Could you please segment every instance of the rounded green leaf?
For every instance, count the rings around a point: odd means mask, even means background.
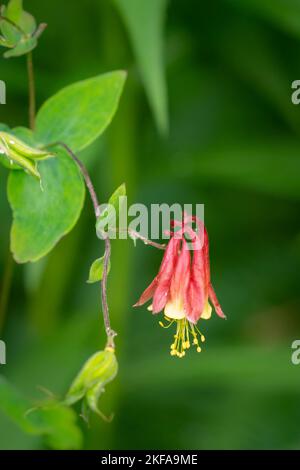
[[[122,71],[115,71],[73,84],[63,89],[46,101],[39,111],[36,120],[36,137],[39,142],[46,145],[58,141],[62,141],[66,144],[75,152],[83,149],[95,140],[105,129],[111,121],[117,109],[126,76],[126,72]]]
[[[79,217],[83,206],[85,191],[85,187],[78,168],[64,149],[57,149],[55,158],[43,161],[38,164],[39,171],[42,179],[42,190],[39,182],[22,172],[11,172],[8,181],[8,198],[13,211],[13,223],[11,231],[11,250],[16,261],[20,263],[33,262],[44,256],[55,246],[57,242],[73,228]]]

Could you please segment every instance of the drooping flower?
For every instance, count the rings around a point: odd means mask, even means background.
[[[205,338],[197,326],[197,322],[201,319],[210,319],[212,311],[211,302],[218,316],[222,318],[226,318],[218,301],[211,282],[210,275],[209,246],[208,236],[205,226],[198,218],[184,215],[184,222],[172,221],[172,226],[174,230],[170,232],[171,237],[166,249],[158,274],[142,294],[135,307],[140,306],[152,299],[152,303],[148,308],[153,314],[157,314],[163,310],[167,324],[159,322],[162,327],[167,328],[176,323],[177,327],[173,342],[171,346],[171,356],[183,357],[192,344],[196,347],[197,351],[202,351],[198,341],[204,342]],[[191,227],[190,222],[197,222],[197,231]]]

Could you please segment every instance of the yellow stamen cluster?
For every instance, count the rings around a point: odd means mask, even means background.
[[[164,328],[169,328],[175,321],[177,324],[177,328],[176,333],[174,336],[174,341],[171,345],[170,355],[175,356],[180,358],[184,357],[187,349],[189,349],[193,344],[196,348],[196,352],[201,352],[201,348],[199,344],[199,340],[198,335],[200,336],[200,341],[203,342],[205,341],[205,337],[199,330],[196,325],[194,325],[185,318],[179,320],[171,319],[165,316],[165,320],[169,322],[166,326],[163,322],[159,322],[160,326]]]

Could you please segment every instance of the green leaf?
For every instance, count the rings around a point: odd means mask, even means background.
[[[78,82],[63,89],[46,101],[39,111],[36,120],[36,137],[39,142],[47,144],[59,141],[63,141],[75,152],[83,149],[93,142],[106,128],[110,123],[117,109],[119,101],[123,88],[126,76],[125,71],[116,71]]]
[[[122,183],[114,192],[109,199],[108,203],[115,207],[117,210],[119,207],[119,198],[123,196],[126,196],[126,187],[125,183]]]
[[[128,30],[136,58],[152,110],[155,117],[158,128],[161,133],[166,133],[168,129],[167,92],[164,70],[163,47],[163,35],[164,23],[166,12],[167,0],[153,0],[149,1],[133,0],[115,0],[115,4],[119,10],[121,15]]]
[[[88,283],[95,283],[101,281],[103,276],[104,262],[104,255],[103,257],[96,259],[93,263],[90,268]],[[108,270],[110,270],[110,265],[109,263]]]
[[[7,124],[1,123],[0,124],[0,131],[9,132],[10,130],[9,126],[5,125]]]
[[[33,131],[25,127],[19,126],[14,128],[10,131],[7,130],[6,132],[10,132],[20,139],[28,145],[34,148],[37,144],[34,138]],[[0,127],[0,132],[2,129]],[[4,129],[2,130],[4,131],[6,130]]]
[[[2,376],[0,376],[0,411],[6,415],[25,433],[42,436],[50,447],[58,450],[69,449],[80,449],[82,446],[82,435],[80,429],[76,424],[76,415],[72,409],[55,402],[50,402],[36,408],[25,398]]]
[[[40,434],[45,436],[46,444],[50,447],[57,450],[78,450],[82,448],[83,442],[83,438],[82,433],[79,427],[76,423],[77,417],[75,412],[71,408],[56,402],[51,402],[33,409],[27,416],[29,421],[34,425],[38,432]]]
[[[43,161],[39,163],[39,169],[42,179],[43,190],[41,190],[39,183],[29,176],[22,172],[11,172],[8,181],[8,197],[13,213],[13,223],[11,231],[11,250],[17,262],[24,263],[29,261],[34,262],[46,255],[56,244],[59,240],[73,228],[79,217],[83,206],[85,191],[85,187],[80,172],[75,164],[64,149],[55,149],[56,158]]]

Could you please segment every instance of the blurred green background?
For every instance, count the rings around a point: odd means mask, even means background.
[[[90,428],[78,418],[84,437],[84,449],[300,449],[300,368],[291,363],[291,342],[300,337],[299,296],[300,240],[300,109],[291,103],[291,82],[300,78],[300,0],[255,0],[170,0],[164,22],[164,40],[151,41],[133,46],[122,17],[111,0],[49,1],[27,0],[24,7],[49,25],[34,52],[38,104],[69,83],[110,70],[125,68],[129,74],[118,112],[108,130],[81,158],[86,162],[101,198],[105,200],[119,184],[126,181],[129,203],[204,203],[206,224],[210,235],[212,280],[228,320],[224,322],[215,316],[201,326],[207,339],[201,356],[193,351],[180,361],[169,356],[172,331],[164,331],[144,307],[136,311],[131,306],[156,273],[162,254],[154,248],[126,241],[113,242],[112,270],[109,279],[109,297],[113,326],[118,331],[117,348],[120,371],[115,383],[109,384],[99,406],[105,414],[115,413],[114,422],[107,424],[92,416]],[[85,359],[104,345],[105,337],[101,316],[99,287],[86,285],[89,265],[104,249],[95,237],[92,207],[88,198],[80,221],[72,232],[43,260],[34,265],[14,266],[13,281],[6,317],[0,319],[0,337],[7,343],[7,363],[0,371],[21,393],[34,400],[44,398],[39,385],[62,397]],[[7,83],[7,106],[0,106],[0,120],[12,126],[27,124],[27,83],[25,58],[0,60],[0,79]],[[41,438],[24,433],[4,414],[0,414],[0,449],[40,449],[46,446]],[[2,279],[8,255],[11,215],[6,196],[7,171],[0,167],[0,274]],[[169,106],[169,133],[160,132],[167,126],[164,111],[166,97],[162,77],[152,68],[153,54],[159,57],[161,45],[164,53]],[[139,8],[136,14],[136,24],[151,24],[152,19]],[[158,87],[149,101],[144,85],[153,71],[150,82]],[[147,0],[139,0],[146,10]]]

